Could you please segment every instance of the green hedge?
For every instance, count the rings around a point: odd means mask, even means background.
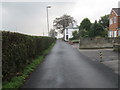
[[[120,44],[114,44],[113,49],[115,51],[119,52],[120,54]]]
[[[114,51],[116,51],[120,53],[120,37],[116,37],[115,39],[114,37],[114,43],[113,47]]]
[[[28,64],[32,62],[33,59],[39,55],[42,55],[43,51],[49,47],[54,41],[55,43],[55,39],[50,37],[35,36],[31,36],[18,33],[9,32],[3,31],[2,34],[2,67],[3,81],[8,81],[13,77],[20,74],[21,73],[22,73],[23,68]]]

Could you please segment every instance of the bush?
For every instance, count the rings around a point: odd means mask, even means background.
[[[23,68],[28,64],[32,62],[33,59],[39,55],[42,55],[43,51],[49,47],[55,40],[54,38],[49,37],[33,36],[26,35],[18,33],[9,32],[3,31],[2,34],[2,67],[3,81],[8,81],[13,77],[20,74],[21,73],[22,73]]]
[[[114,51],[116,51],[120,53],[120,36],[117,37],[112,39],[114,39],[114,46],[113,47]]]

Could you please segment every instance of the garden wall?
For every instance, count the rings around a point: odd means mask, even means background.
[[[102,38],[98,37],[100,38],[81,38],[80,41],[79,45],[80,49],[95,49],[100,48],[98,49],[103,48],[113,48],[114,39],[112,38]]]

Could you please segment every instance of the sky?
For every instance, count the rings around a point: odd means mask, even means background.
[[[43,0],[2,0],[2,2],[0,2],[0,29],[9,31],[18,32],[31,35],[38,35],[42,36],[44,31],[44,35],[47,35],[48,32],[47,27],[47,17],[46,6],[50,5],[52,7],[48,10],[49,16],[49,20],[50,28],[53,28],[53,20],[56,20],[54,19],[63,15],[63,14],[67,14],[72,16],[76,20],[78,25],[80,25],[80,22],[85,18],[89,18],[93,23],[95,20],[99,20],[101,16],[104,16],[105,14],[109,14],[112,8],[117,8],[118,6],[118,1],[120,0],[44,0],[44,3]]]

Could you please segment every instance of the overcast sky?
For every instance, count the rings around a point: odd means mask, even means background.
[[[118,1],[120,0],[45,0],[42,2],[43,0],[2,0],[2,3],[0,3],[0,29],[4,30],[13,31],[19,32],[32,35],[43,35],[43,30],[46,36],[47,35],[47,31],[46,8],[47,5],[50,5],[51,7],[49,10],[49,18],[50,28],[54,28],[52,27],[53,23],[53,20],[57,17],[59,17],[65,14],[71,15],[76,20],[78,25],[79,25],[82,20],[87,17],[88,18],[93,22],[96,20],[99,20],[100,17],[106,15],[104,14],[109,14],[112,8],[117,8],[118,6]]]

